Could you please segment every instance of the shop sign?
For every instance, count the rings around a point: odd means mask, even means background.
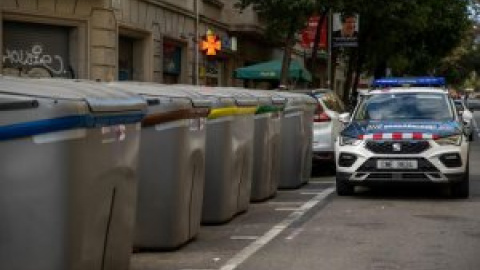
[[[206,64],[206,74],[213,76],[217,76],[219,73],[219,62],[217,61],[207,61]]]
[[[235,37],[231,37],[227,35],[221,37],[222,49],[227,49],[234,52],[237,51],[237,38]]]
[[[214,56],[217,55],[217,51],[220,51],[222,48],[222,43],[220,39],[217,35],[213,34],[213,32],[209,30],[207,33],[206,38],[202,41],[202,45],[201,47],[204,52],[205,50],[206,55],[210,56]]]
[[[306,28],[302,30],[301,35],[301,46],[306,49],[310,49],[313,48],[316,33],[320,18],[319,16],[314,16],[310,18],[309,19]],[[318,46],[321,49],[327,49],[327,32],[328,34],[327,25],[327,20],[325,20],[322,25],[321,34]]]

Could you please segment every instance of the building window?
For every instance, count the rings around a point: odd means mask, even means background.
[[[182,63],[182,47],[172,42],[164,41],[163,46],[163,82],[167,84],[177,84],[180,82],[180,78],[182,69],[181,61]]]
[[[118,79],[125,81],[147,81],[151,80],[151,75],[153,75],[153,69],[152,71],[151,61],[153,53],[151,47],[150,36],[145,33],[122,28],[119,29],[120,33],[118,40]]]
[[[76,78],[75,73],[71,63],[70,50],[70,38],[73,28],[61,26],[36,23],[28,23],[12,21],[3,21],[3,52],[2,62],[3,74],[12,76],[29,77],[49,77]]]
[[[133,59],[134,49],[134,40],[130,38],[120,37],[119,40],[119,67],[118,71],[119,71],[118,77],[119,81],[129,81],[134,79],[133,72],[134,74],[134,63]]]

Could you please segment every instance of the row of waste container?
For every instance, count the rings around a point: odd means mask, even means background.
[[[305,95],[282,92],[244,90],[237,88],[210,88],[185,85],[162,85],[150,83],[103,83],[84,81],[41,79],[25,79],[0,77],[0,250],[0,269],[19,270],[127,270],[132,247],[154,249],[171,249],[186,243],[197,235],[201,223],[225,223],[239,213],[247,211],[250,201],[263,201],[275,195],[277,188],[296,188],[308,181],[311,163],[311,137],[315,100]]]

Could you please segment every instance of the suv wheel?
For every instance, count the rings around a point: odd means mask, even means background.
[[[336,189],[337,195],[342,196],[349,196],[354,194],[354,186],[350,184],[346,181],[337,177],[336,180]]]
[[[462,180],[462,181],[457,183],[453,183],[450,188],[451,196],[455,198],[468,198],[469,196],[469,166],[467,162],[467,167],[465,172],[465,176]]]

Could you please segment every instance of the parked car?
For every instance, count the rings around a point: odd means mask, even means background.
[[[480,110],[480,99],[469,97],[466,101],[466,105],[471,112],[473,112],[479,110]]]
[[[474,137],[473,128],[473,113],[468,109],[466,105],[462,99],[455,99],[454,102],[457,110],[460,115],[461,115],[464,122],[465,130],[468,137],[469,141],[473,141]]]
[[[313,143],[312,147],[313,153],[313,163],[325,162],[334,162],[335,154],[334,150],[335,148],[335,141],[343,127],[343,125],[339,120],[339,115],[347,111],[340,98],[330,89],[317,89],[303,92],[315,98],[318,102],[314,117],[313,134]]]

